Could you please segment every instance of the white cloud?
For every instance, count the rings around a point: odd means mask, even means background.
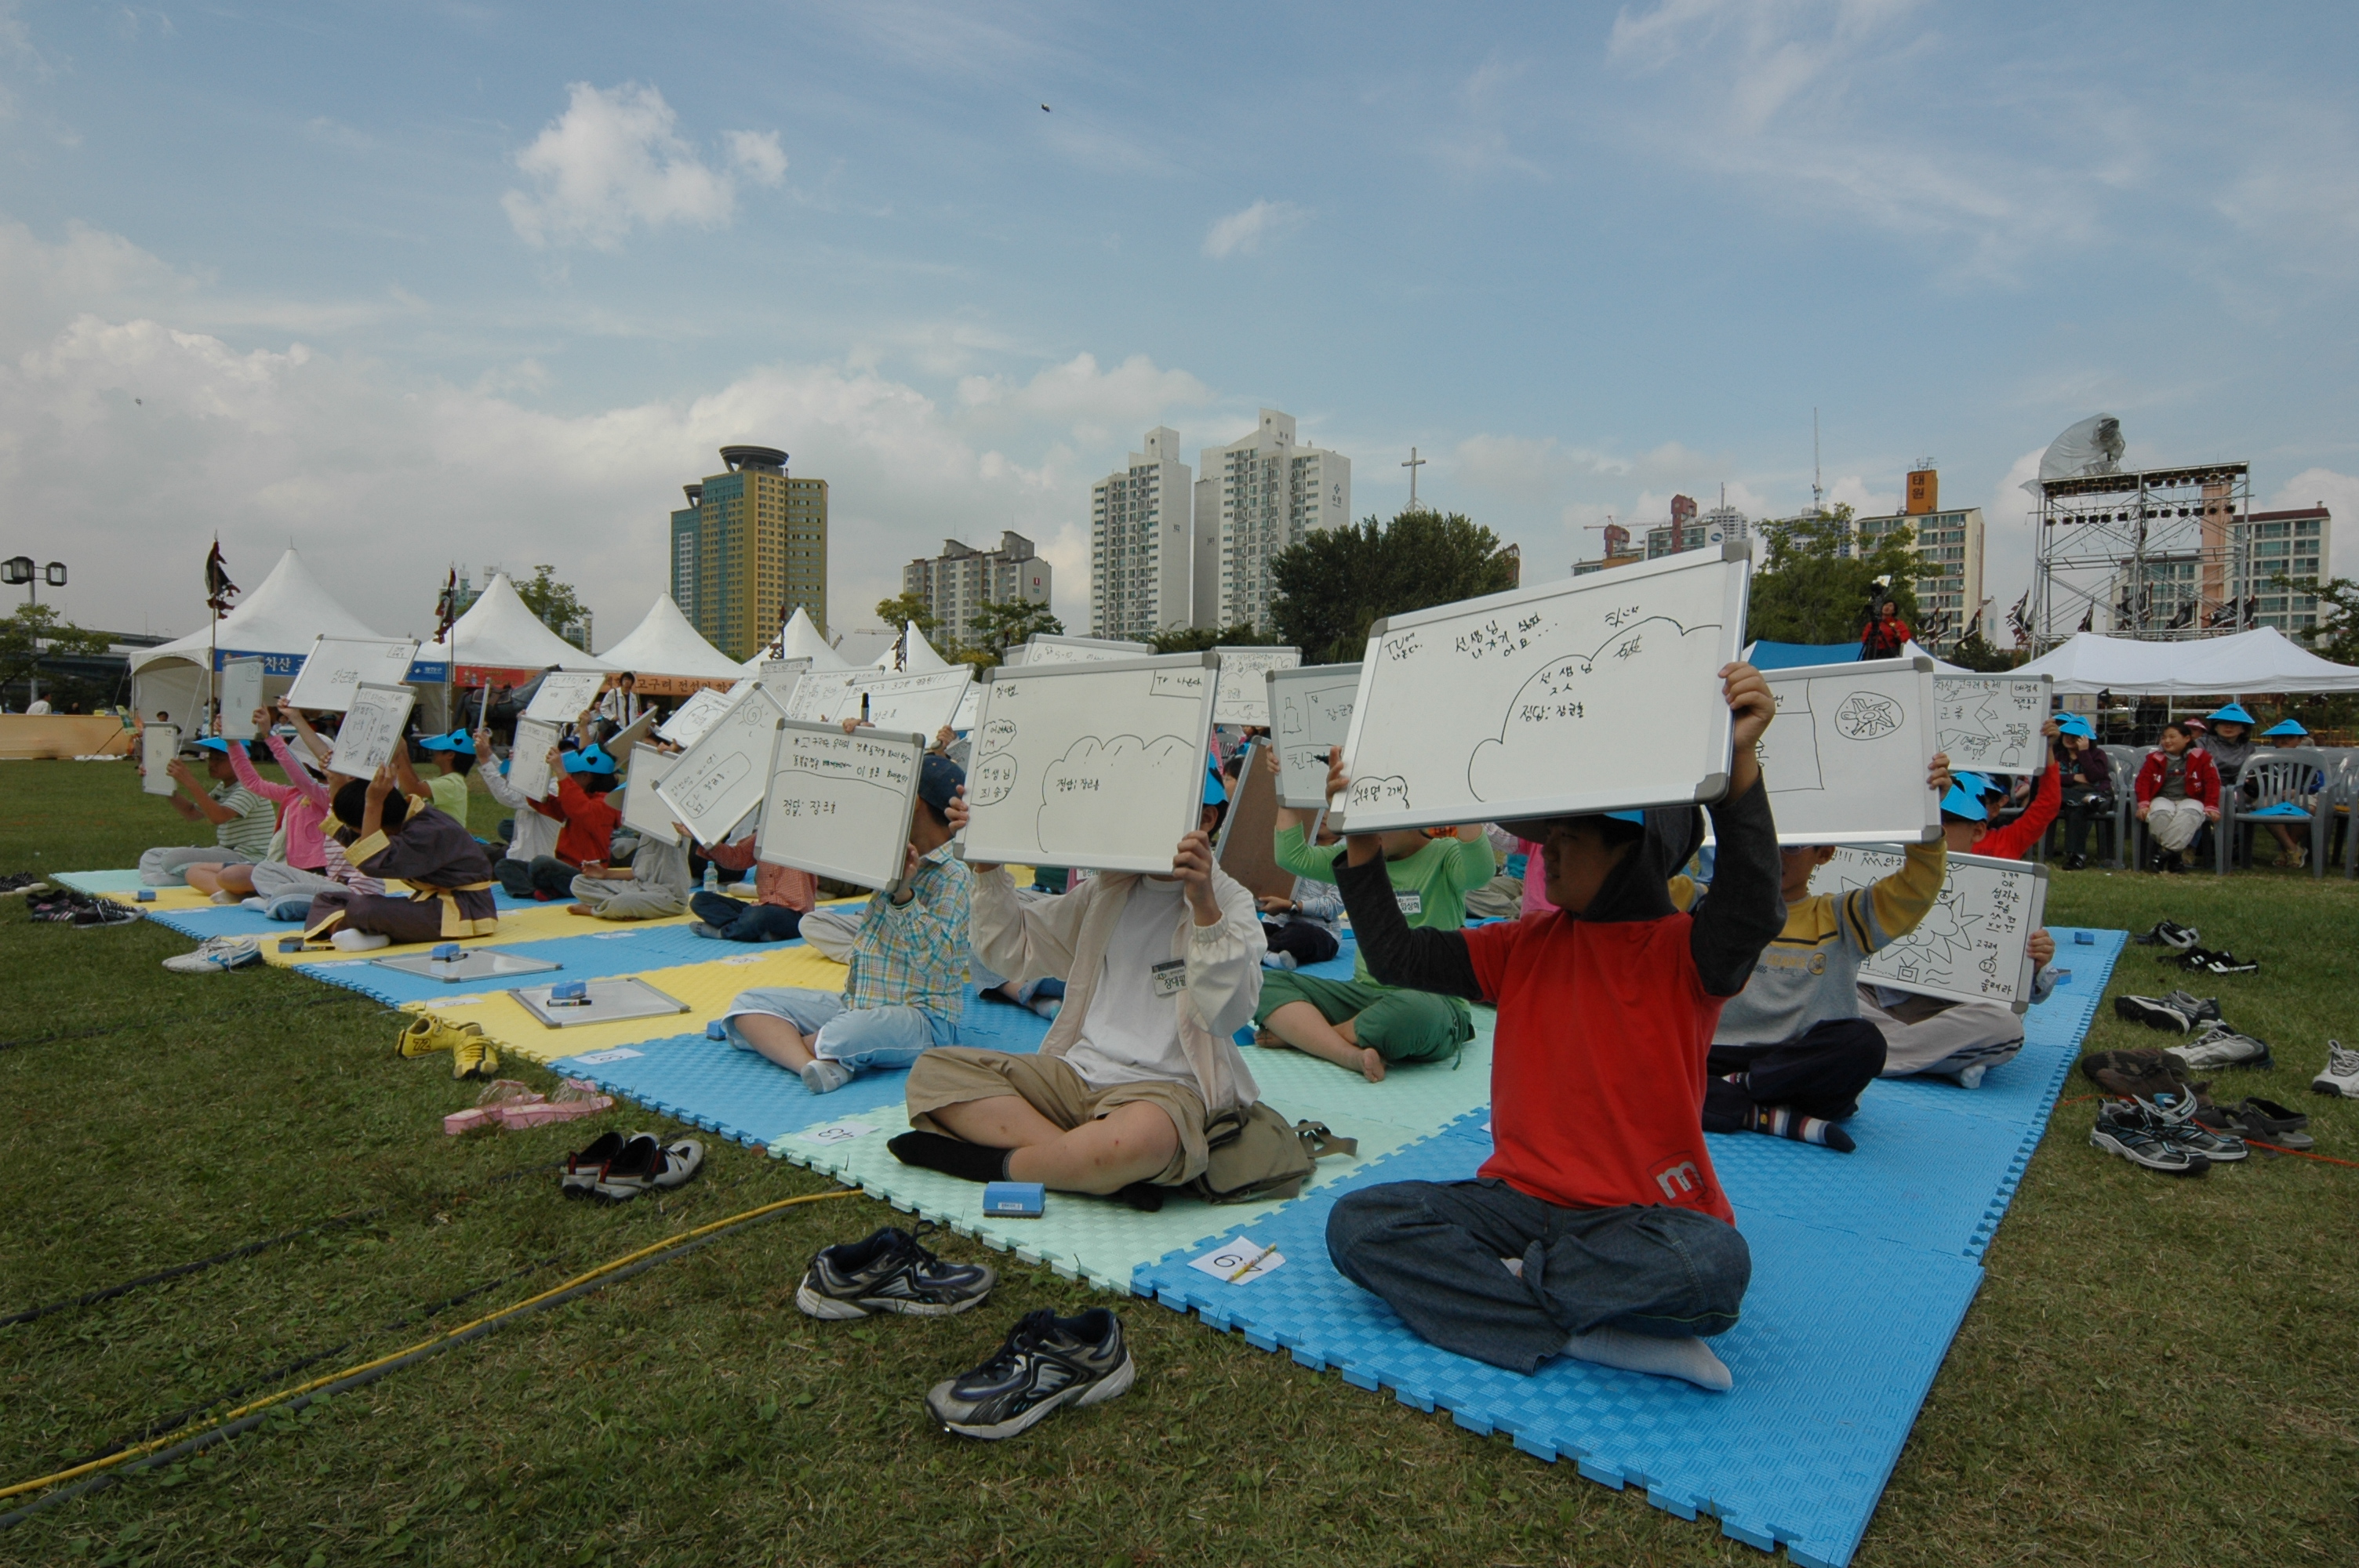
[[[657,228],[677,223],[710,228],[725,225],[735,212],[734,178],[709,167],[676,129],[677,115],[656,88],[627,83],[607,91],[581,81],[571,85],[569,108],[515,158],[518,168],[535,181],[535,193],[511,189],[502,202],[518,235],[534,245],[578,243],[613,249],[637,225]],[[734,133],[731,150],[749,173],[769,184],[783,174],[785,159],[772,136],[766,142],[750,133]],[[768,157],[776,158],[776,177],[767,174]],[[738,136],[755,145],[750,154]]]
[[[1062,427],[1083,445],[1103,446],[1124,439],[1135,444],[1141,433],[1167,418],[1175,409],[1201,407],[1213,401],[1211,389],[1187,371],[1159,369],[1145,355],[1135,355],[1112,369],[1102,371],[1094,355],[1083,352],[1066,362],[1043,368],[1022,385],[1002,376],[967,376],[958,384],[958,400],[982,427],[1002,428],[1035,421]]]
[[[1292,202],[1257,200],[1247,207],[1213,222],[1202,243],[1202,254],[1217,261],[1235,254],[1257,254],[1265,239],[1271,239],[1300,224],[1307,215]]]
[[[749,178],[763,185],[777,186],[782,182],[788,162],[782,149],[778,134],[775,132],[760,133],[733,129],[723,134],[732,161]]]
[[[1858,516],[1878,516],[1890,515],[1899,511],[1900,500],[1899,492],[1884,492],[1871,490],[1862,475],[1847,475],[1836,479],[1828,489],[1828,503],[1849,504]]]

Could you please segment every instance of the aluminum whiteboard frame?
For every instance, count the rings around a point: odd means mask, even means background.
[[[141,792],[147,795],[169,796],[177,793],[179,785],[168,772],[168,764],[179,757],[180,728],[169,723],[158,722],[143,725],[140,733],[140,764]]]
[[[928,735],[929,745],[933,734],[952,722],[968,692],[976,685],[972,669],[955,665],[939,671],[874,671],[864,674],[854,685],[861,697],[864,722],[875,723],[867,714],[871,695],[879,687],[897,680],[932,681],[933,687],[917,688],[916,694],[932,697],[955,689],[957,696],[942,708],[939,719],[930,726],[909,726],[910,731]],[[965,679],[955,684],[946,677],[963,673]],[[901,727],[875,726],[898,733]]]
[[[2027,904],[2023,927],[2024,951],[2010,1008],[2018,1016],[2027,1011],[2038,968],[2028,951],[2029,936],[2044,925],[2045,901],[2050,884],[2051,868],[2047,863],[1951,852],[1947,862],[1990,869],[2030,877],[2033,888]],[[1862,982],[1949,1000],[1990,1002],[1988,996],[1898,980],[1873,969],[1877,958],[1895,950],[1890,945],[1864,959],[1859,970]],[[1906,846],[1889,843],[1882,845],[1859,844],[1846,847],[1865,850],[1905,851]]]
[[[624,794],[623,825],[646,837],[676,848],[682,840],[674,827],[668,802],[662,800],[658,788],[683,753],[666,752],[654,746],[642,743],[634,746],[629,758],[627,782]],[[655,803],[656,810],[648,810],[648,802]]]
[[[403,685],[409,666],[415,663],[419,644],[414,639],[335,638],[318,636],[285,697],[291,706],[306,711],[344,711],[349,704],[352,689],[359,684]],[[321,654],[329,648],[378,649],[405,648],[408,651],[387,680],[369,681],[354,665],[354,679],[349,683],[337,683],[333,677],[343,665],[332,666],[321,662]],[[390,669],[395,662],[386,658],[386,665]],[[321,696],[333,700],[318,700]]]
[[[339,730],[329,763],[330,770],[353,778],[372,778],[378,767],[389,766],[395,753],[406,748],[408,725],[416,708],[417,693],[408,687],[361,682],[353,689],[355,699],[362,691],[387,694],[387,699],[394,702],[397,710],[391,744],[383,762],[362,767],[357,757],[346,759],[346,740],[342,726]],[[352,709],[346,708],[347,720]]]
[[[924,756],[931,741],[914,732],[864,730],[847,737],[840,725],[782,719],[777,728],[761,802],[762,818],[756,844],[756,860],[887,892],[898,889],[921,781]],[[899,847],[891,878],[880,883],[872,869],[825,861],[820,855],[790,860],[769,852],[774,823],[768,807],[778,781],[785,774],[784,762],[791,734],[830,737],[838,741],[865,741],[908,746],[912,762],[909,782],[899,806]]]
[[[1328,804],[1323,792],[1327,771],[1321,767],[1317,798],[1308,800],[1288,795],[1284,762],[1287,744],[1276,723],[1282,687],[1295,686],[1321,687],[1351,685],[1356,693],[1363,664],[1299,666],[1295,669],[1269,672],[1266,680],[1271,716],[1271,740],[1280,762],[1278,798],[1280,806],[1296,811],[1324,811]],[[1328,742],[1332,746],[1348,746],[1349,726],[1343,734]],[[1318,676],[1323,672],[1326,678],[1302,678]]]
[[[558,670],[544,671],[533,695],[518,717],[564,726],[571,723],[587,708],[594,708],[603,698],[608,677],[603,672]],[[589,700],[583,703],[551,701],[555,695],[583,691],[586,686]]]
[[[1262,681],[1240,680],[1232,688],[1227,664],[1231,655],[1264,654],[1292,654],[1296,662],[1292,668],[1300,666],[1301,650],[1293,644],[1220,646],[1212,651],[1222,657],[1222,666],[1216,687],[1214,715],[1216,724],[1226,724],[1242,728],[1268,727],[1270,723],[1267,697],[1266,676],[1274,671],[1265,671]],[[1261,705],[1260,719],[1234,716],[1239,703]],[[1223,716],[1224,698],[1231,716]]]
[[[655,731],[658,737],[685,749],[694,743],[721,714],[726,711],[734,695],[734,686],[728,693],[704,687],[683,700],[674,711]],[[690,730],[679,730],[681,720],[692,717],[701,720]],[[698,708],[692,716],[690,708]],[[709,696],[712,701],[704,702]]]
[[[767,787],[767,773],[761,771],[767,758],[775,756],[775,734],[768,752],[761,753],[764,761],[756,762],[751,775],[759,781],[752,800],[745,806],[728,814],[728,827],[723,829],[723,837],[708,839],[698,833],[694,817],[704,814],[685,812],[667,787],[679,776],[680,767],[697,756],[699,750],[712,740],[715,731],[742,706],[756,703],[763,705],[773,726],[788,722],[772,698],[758,684],[754,684],[707,730],[695,744],[685,749],[657,791],[676,819],[687,826],[699,843],[708,846],[727,841],[725,835],[757,806]]]
[[[1006,668],[1031,666],[1030,650],[1035,647],[1055,647],[1084,651],[1084,656],[1046,662],[1065,664],[1116,661],[1155,656],[1152,645],[1126,641],[1051,633],[1034,633],[1016,648],[1007,650]]]
[[[1867,824],[1859,827],[1790,832],[1780,827],[1777,837],[1781,847],[1871,846],[1932,842],[1942,837],[1939,797],[1922,784],[1938,748],[1938,733],[1930,718],[1922,725],[1926,738],[1926,752],[1918,766],[1916,795],[1921,806],[1921,820],[1910,825]],[[1839,678],[1846,675],[1880,676],[1911,670],[1919,676],[1928,715],[1937,710],[1931,686],[1935,663],[1929,655],[1909,655],[1893,659],[1799,666],[1761,672],[1775,696],[1777,686],[1794,681]],[[1764,766],[1773,816],[1776,807],[1774,770]],[[1706,842],[1716,843],[1716,838],[1708,835]]]
[[[547,798],[561,767],[548,763],[546,752],[559,744],[563,733],[560,726],[518,719],[513,734],[508,778],[512,785],[528,800]],[[537,781],[538,788],[526,788],[527,781]],[[537,743],[544,734],[548,738],[545,745]],[[528,739],[527,725],[534,727]]]
[[[609,1012],[598,1010],[566,1008],[549,1009],[548,1002],[553,985],[514,989],[507,993],[516,1002],[549,1029],[560,1029],[600,1022],[613,1022],[687,1013],[690,1007],[636,977],[592,979],[582,983],[591,988],[620,988],[639,992],[658,1005],[646,1005],[635,1011]],[[565,1016],[578,1011],[583,1016]]]
[[[554,961],[525,957],[495,947],[466,948],[458,960],[439,960],[428,955],[413,954],[369,959],[374,966],[448,984],[561,970],[563,965]]]
[[[252,723],[252,711],[266,705],[266,659],[256,657],[231,657],[223,662],[219,696],[220,719],[216,731],[224,739],[255,741],[262,738]],[[253,690],[251,706],[233,692],[232,676],[237,677],[240,686],[250,685]]]
[[[1202,782],[1207,772],[1212,725],[1211,717],[1218,686],[1218,657],[1209,651],[1200,654],[1155,655],[1147,658],[995,667],[984,678],[968,772],[970,775],[984,758],[980,741],[990,724],[995,687],[1004,680],[1035,681],[1100,673],[1146,672],[1199,667],[1208,670],[1194,734],[1196,784],[1188,808],[1172,829],[1170,842],[1175,849],[1180,838],[1199,827],[1202,804]],[[1061,859],[1046,862],[1071,869],[1161,874],[1170,872],[1170,855],[1167,853],[1150,861],[1142,857],[1122,858]],[[1038,863],[1044,851],[1034,847],[1005,856],[990,850],[970,854],[969,838],[974,828],[973,819],[953,841],[958,859],[988,864]]]
[[[1989,681],[2025,686],[2038,685],[2040,688],[2039,724],[2059,717],[2054,708],[2054,677],[2047,675],[2026,676],[2011,672],[1970,672],[1962,676],[1937,671],[1934,677],[1936,703],[1940,704],[1941,685],[1945,682],[1968,681]],[[2011,767],[1951,756],[1952,769],[2016,776],[2033,776],[2050,762],[2050,746],[2035,726],[2030,765]],[[1936,745],[1941,746],[1937,726]]]
[[[1353,776],[1383,642],[1388,635],[1451,619],[1625,585],[1673,572],[1742,562],[1723,582],[1720,628],[1722,665],[1736,662],[1745,642],[1745,616],[1751,573],[1750,543],[1726,540],[1717,555],[1708,549],[1680,553],[1637,566],[1524,588],[1389,617],[1372,625],[1362,664],[1362,678],[1345,752],[1348,774]],[[1636,799],[1625,790],[1601,790],[1581,795],[1537,796],[1497,802],[1464,800],[1444,808],[1363,814],[1355,817],[1346,811],[1332,825],[1347,833],[1590,814],[1604,811],[1712,804],[1724,796],[1728,786],[1734,719],[1724,702],[1714,702],[1698,762],[1698,781],[1683,795],[1669,799]]]
[[[840,723],[843,719],[859,715],[862,706],[858,679],[870,672],[859,670],[807,670],[800,675],[790,690],[774,697],[782,717],[797,722]],[[818,710],[797,719],[792,709],[799,706]]]

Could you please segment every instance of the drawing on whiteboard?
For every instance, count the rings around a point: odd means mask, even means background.
[[[332,764],[334,771],[351,777],[369,777],[390,760],[396,747],[402,743],[403,731],[414,702],[414,695],[407,687],[390,687],[363,683],[355,687],[336,738]]]
[[[1938,744],[1956,764],[2001,771],[2036,767],[2045,753],[2037,741],[2038,725],[2049,703],[2040,685],[2032,681],[1940,676],[1936,677]]]
[[[1006,799],[1016,784],[1018,773],[1017,758],[1001,754],[983,758],[977,762],[968,782],[968,797],[971,806],[995,806]]]
[[[1864,978],[1944,992],[1986,993],[1997,1000],[2013,989],[2015,974],[2001,975],[2001,958],[2019,948],[2025,937],[2025,892],[2016,878],[2002,878],[1991,885],[1968,888],[1958,873],[1973,870],[1970,861],[1952,865],[1936,902],[1914,930],[1875,953],[1864,970]],[[1902,857],[1886,850],[1845,849],[1813,880],[1813,891],[1843,893],[1873,888],[1878,878],[1898,869]]]
[[[1571,654],[1549,663],[1523,682],[1499,721],[1497,736],[1482,741],[1468,762],[1467,786],[1477,800],[1511,798],[1536,767],[1545,769],[1547,757],[1565,745],[1561,730],[1584,719],[1587,681],[1601,666],[1641,669],[1654,649],[1669,647],[1675,656],[1683,640],[1700,633],[1718,634],[1718,622],[1688,627],[1669,617],[1642,615],[1640,606],[1610,611],[1603,619],[1613,633],[1591,652]],[[1548,635],[1552,629],[1537,611],[1504,623],[1496,619],[1455,638],[1452,649],[1473,662],[1504,657]],[[1396,656],[1388,638],[1380,651],[1381,657],[1407,656],[1414,646]],[[1351,804],[1361,804],[1361,790],[1355,783]],[[1410,808],[1404,791],[1398,805]]]
[[[673,786],[665,791],[680,810],[700,817],[713,807],[730,788],[751,773],[752,761],[743,752],[729,752],[719,756],[692,781],[666,781]]]
[[[1891,697],[1870,692],[1852,692],[1835,710],[1832,721],[1839,736],[1854,741],[1874,741],[1897,732],[1906,721],[1905,710]]]
[[[1037,831],[1040,844],[1047,849],[1102,842],[1133,810],[1134,792],[1151,787],[1143,778],[1193,767],[1199,749],[1178,736],[1161,736],[1149,741],[1133,734],[1110,738],[1082,737],[1045,771]]]

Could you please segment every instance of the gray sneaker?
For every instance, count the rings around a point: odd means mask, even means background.
[[[163,960],[163,967],[172,972],[204,974],[223,972],[262,961],[259,938],[224,935],[206,939],[194,951]]]
[[[2178,1061],[2190,1075],[2228,1067],[2244,1067],[2265,1071],[2275,1065],[2267,1042],[2236,1032],[2216,1022],[2208,1030],[2182,1045],[2165,1048],[2163,1054]]]
[[[2216,998],[2199,999],[2184,989],[2173,989],[2162,999],[2199,1026],[2223,1022],[2223,1013]]]
[[[1043,1308],[1020,1320],[993,1357],[964,1374],[936,1385],[925,1397],[928,1411],[945,1430],[965,1436],[993,1441],[1016,1435],[1062,1408],[1090,1406],[1119,1396],[1132,1388],[1136,1372],[1117,1316],[1101,1306],[1067,1319]]]
[[[2312,1079],[2311,1091],[2359,1100],[2359,1051],[2343,1046],[2339,1041],[2329,1040],[2328,1044],[2328,1063],[2324,1069]]]
[[[2212,1129],[2198,1119],[2198,1105],[2193,1094],[2180,1096],[2169,1104],[2153,1103],[2147,1109],[2147,1127],[2190,1156],[2199,1156],[2215,1164],[2247,1159],[2250,1151],[2241,1138]]]
[[[2149,1101],[2106,1101],[2100,1108],[2089,1140],[2093,1147],[2122,1157],[2139,1166],[2166,1173],[2201,1176],[2208,1173],[2211,1161],[2180,1146],[2160,1130],[2158,1115]]]

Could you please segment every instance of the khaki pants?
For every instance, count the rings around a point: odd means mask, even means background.
[[[1149,1181],[1154,1185],[1180,1186],[1201,1174],[1207,1166],[1206,1107],[1194,1087],[1164,1080],[1146,1080],[1094,1090],[1060,1057],[1010,1054],[978,1048],[942,1046],[926,1052],[911,1065],[906,1093],[911,1127],[946,1136],[956,1136],[931,1119],[930,1112],[946,1107],[1011,1095],[1019,1097],[1059,1128],[1070,1131],[1126,1103],[1155,1105],[1170,1119],[1181,1146],[1169,1163]]]
[[[2156,797],[2150,804],[2147,823],[2148,834],[2160,849],[2171,851],[2184,850],[2193,841],[2206,822],[2205,809],[2199,800]]]

